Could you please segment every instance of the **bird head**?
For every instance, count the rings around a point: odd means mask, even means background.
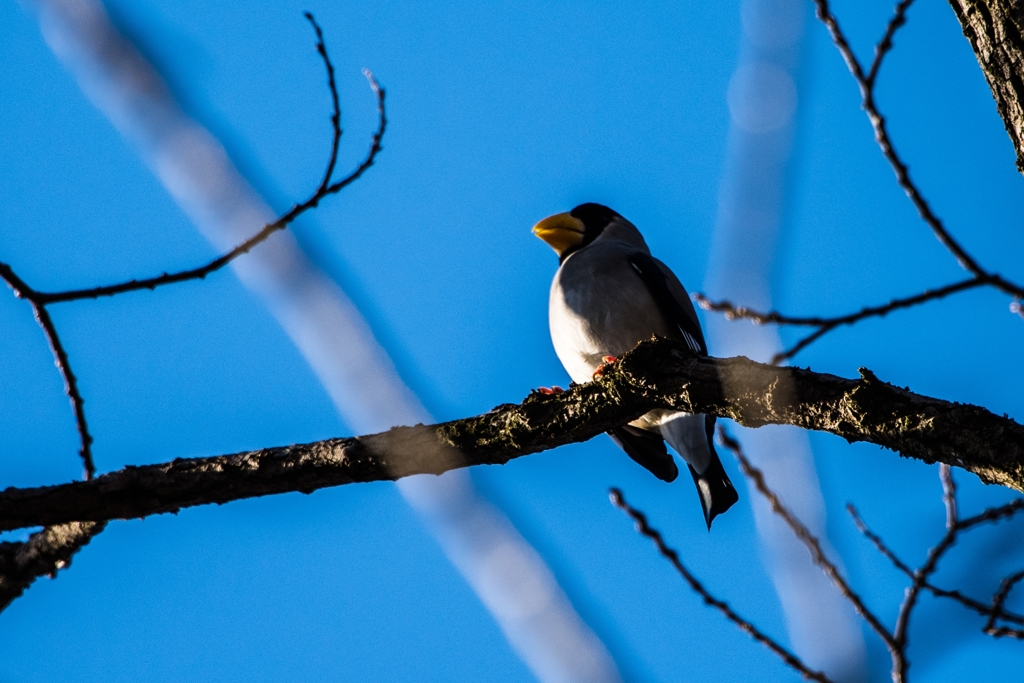
[[[607,226],[614,221],[622,218],[619,214],[607,207],[596,203],[586,203],[578,206],[570,211],[549,216],[536,224],[531,231],[555,250],[562,261],[572,253],[588,245],[598,238]]]

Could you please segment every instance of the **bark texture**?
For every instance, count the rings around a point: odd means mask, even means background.
[[[25,542],[0,542],[0,611],[17,598],[39,577],[45,575],[54,577],[58,571],[70,565],[71,557],[105,527],[105,522],[72,522],[46,528],[34,534]]]
[[[611,367],[601,379],[549,397],[534,392],[520,404],[504,404],[483,415],[430,426],[397,427],[380,434],[265,449],[225,456],[176,460],[164,464],[127,468],[86,481],[29,489],[9,488],[0,493],[0,530],[83,521],[137,518],[193,506],[292,491],[307,493],[327,486],[395,479],[416,474],[439,474],[453,468],[485,464],[503,464],[515,458],[590,438],[659,407],[728,417],[749,428],[778,423],[831,433],[850,441],[871,442],[928,463],[942,462],[971,471],[989,483],[996,483],[1024,492],[1024,427],[1008,417],[1001,417],[979,407],[922,396],[881,381],[864,368],[859,379],[847,379],[796,368],[780,368],[740,358],[719,359],[693,356],[685,346],[670,340],[644,342]]]
[[[1024,29],[1024,0],[950,0],[951,5],[975,54],[996,101],[998,111],[1003,120],[1014,146],[1017,156],[1017,168],[1024,174]]]

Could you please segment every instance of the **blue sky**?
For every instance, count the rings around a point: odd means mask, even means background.
[[[725,96],[741,39],[737,4],[625,6],[608,3],[412,3],[248,4],[145,1],[112,5],[123,25],[141,37],[199,117],[227,140],[237,162],[282,210],[316,186],[329,146],[329,98],[303,10],[313,10],[326,32],[344,108],[343,165],[361,158],[374,125],[373,102],[359,69],[371,67],[388,91],[391,125],[380,161],[365,178],[298,224],[294,230],[356,299],[408,380],[439,419],[472,415],[523,397],[535,386],[567,383],[547,336],[546,300],[555,256],[528,232],[535,220],[587,200],[605,202],[631,219],[690,289],[702,289],[730,121]],[[488,616],[390,484],[377,484],[243,502],[112,525],[55,581],[42,580],[1,616],[0,680],[272,680],[531,680]],[[616,485],[645,510],[713,591],[779,638],[785,632],[745,502],[706,532],[689,482],[658,483],[603,438],[473,473],[543,554],[632,680],[796,680],[775,658],[703,606],[607,501],[607,486]],[[85,396],[99,470],[348,434],[318,382],[262,305],[225,271],[205,282],[53,308]],[[8,2],[0,7],[0,187],[0,258],[42,290],[74,287],[192,266],[215,254],[107,121],[91,106],[45,45],[31,12]],[[823,29],[808,16],[792,176],[774,286],[778,308],[791,313],[837,314],[961,278],[960,270],[916,216],[874,144],[854,85]],[[878,85],[894,138],[935,209],[982,264],[1020,281],[1024,187],[986,85],[948,5],[932,2],[915,6]],[[818,370],[852,377],[860,365],[916,391],[1020,416],[1024,325],[1001,295],[983,290],[834,333],[796,359]],[[834,542],[854,582],[890,623],[904,583],[854,532],[842,509],[852,499],[892,544],[916,562],[941,532],[942,513],[935,470],[868,446],[812,434]],[[21,486],[67,481],[80,475],[73,421],[45,344],[25,303],[0,295],[0,482]],[[1013,680],[1016,645],[979,636],[980,620],[927,599],[910,636],[920,681]],[[980,533],[957,550],[939,578],[948,586],[980,581],[979,596],[1022,561],[1019,523]],[[867,56],[890,11],[890,2],[838,2],[835,7],[860,54]],[[1010,496],[962,474],[964,508],[974,511]],[[870,663],[883,681],[886,655],[872,643]]]

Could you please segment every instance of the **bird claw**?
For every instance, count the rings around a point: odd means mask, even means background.
[[[544,395],[550,395],[563,393],[565,390],[558,386],[554,386],[550,388],[544,387],[540,387],[536,390],[540,393]]]
[[[603,376],[606,368],[617,361],[617,357],[613,356],[602,356],[602,362],[595,370],[592,375],[594,379]]]

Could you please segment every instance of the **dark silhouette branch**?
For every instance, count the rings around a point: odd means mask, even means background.
[[[306,11],[304,15],[314,29],[317,39],[316,48],[324,64],[328,77],[328,86],[332,99],[333,111],[330,119],[333,133],[331,152],[329,156],[329,162],[322,181],[316,192],[323,193],[330,183],[336,164],[342,131],[340,123],[340,103],[336,87],[334,67],[327,53],[322,30],[311,12]],[[380,92],[375,88],[375,92]]]
[[[18,597],[40,576],[55,577],[57,571],[68,567],[74,554],[105,528],[105,522],[72,522],[49,527],[32,535],[27,542],[0,542],[0,612]]]
[[[761,631],[757,627],[734,612],[728,604],[714,597],[680,560],[678,552],[665,543],[659,531],[650,526],[645,515],[628,504],[620,489],[612,488],[609,493],[612,503],[627,514],[634,522],[639,533],[654,542],[660,554],[670,562],[691,588],[695,592],[703,599],[704,603],[717,609],[730,621],[758,642],[764,645],[781,658],[785,664],[797,671],[806,679],[826,683],[832,683],[832,679],[821,672],[812,670],[795,654]]]
[[[1004,626],[996,626],[997,619],[1006,619],[1003,607],[1006,599],[1015,585],[1024,579],[1024,569],[1003,580],[999,589],[993,597],[989,618],[984,628],[984,632],[997,638],[1002,637],[1009,637],[1019,639],[1024,639],[1024,630],[1011,628]]]
[[[876,140],[884,156],[894,171],[898,183],[942,244],[954,255],[961,267],[978,277],[987,279],[991,285],[1017,298],[1024,298],[1024,288],[986,271],[962,246],[951,234],[932,208],[910,176],[908,167],[897,152],[889,135],[885,118],[880,112],[875,99],[874,87],[878,69],[874,68],[870,80],[848,42],[836,18],[830,9],[828,0],[815,0],[818,19],[825,25],[861,91],[862,107],[866,113],[872,126]],[[890,22],[882,42],[891,42],[896,29],[904,23],[907,6],[901,3],[897,7],[894,20]],[[876,48],[876,62],[880,64],[879,53],[881,48]]]
[[[485,464],[504,464],[511,459],[588,439],[658,408],[726,416],[743,425],[787,424],[834,434],[849,440],[874,443],[929,463],[938,461],[968,469],[988,481],[1024,491],[1024,428],[1010,418],[997,416],[981,408],[930,398],[882,382],[866,369],[857,381],[795,368],[772,367],[742,358],[719,359],[693,356],[685,346],[671,339],[646,341],[607,368],[601,379],[555,395],[532,394],[520,404],[504,404],[483,415],[430,426],[398,427],[380,434],[260,450],[227,456],[178,460],[158,465],[130,467],[83,482],[0,492],[0,530],[68,522],[144,517],[192,506],[292,491],[310,492],[327,486],[396,479],[418,473],[438,474],[454,468]]]
[[[937,597],[951,599],[989,619],[983,630],[991,635],[1000,636],[1019,637],[1014,629],[994,626],[997,620],[1024,625],[1024,616],[1007,611],[1004,605],[1006,597],[1013,586],[1020,578],[1014,579],[1016,574],[1005,580],[989,605],[955,590],[948,590],[937,587],[929,581],[942,558],[954,545],[962,533],[987,523],[992,523],[1011,517],[1024,509],[1024,499],[1017,499],[1001,506],[990,508],[977,515],[963,519],[958,518],[954,484],[950,467],[940,464],[940,475],[943,485],[943,500],[946,511],[946,531],[939,543],[930,550],[922,567],[916,570],[911,569],[883,540],[867,526],[853,505],[848,505],[847,509],[859,531],[875,546],[877,550],[910,579],[912,583],[901,606],[897,623],[905,633],[910,613],[922,590],[927,590]]]
[[[818,538],[783,504],[778,496],[767,484],[762,471],[752,465],[743,452],[739,442],[729,436],[723,427],[719,427],[718,432],[719,440],[736,458],[744,475],[753,483],[758,491],[769,503],[773,512],[782,519],[807,549],[813,562],[823,571],[840,593],[853,607],[856,612],[882,640],[889,652],[893,663],[893,681],[902,681],[902,672],[898,679],[896,671],[903,672],[906,667],[904,645],[896,634],[891,634],[876,615],[866,606],[862,598],[851,587],[837,567],[826,555]]]
[[[892,17],[888,23],[883,36],[875,46],[874,58],[865,80],[869,87],[873,88],[884,58],[893,46],[893,40],[896,33],[906,22],[906,13],[915,0],[901,0],[896,6]]]
[[[0,263],[0,275],[17,297],[28,301],[50,347],[73,409],[86,482],[93,479],[96,471],[91,449],[93,440],[86,421],[84,402],[66,351],[47,308],[49,304],[106,296],[204,278],[251,250],[275,232],[284,229],[302,214],[318,205],[320,201],[353,183],[373,164],[382,147],[382,139],[386,128],[385,93],[367,69],[364,73],[377,100],[379,122],[366,157],[354,170],[342,179],[332,182],[342,133],[340,125],[340,106],[333,65],[327,53],[321,28],[310,13],[305,13],[317,36],[316,48],[325,66],[333,107],[331,121],[333,136],[329,162],[323,178],[316,191],[306,200],[293,206],[288,212],[230,251],[200,267],[154,277],[91,288],[56,292],[41,292],[28,285],[8,264]],[[0,559],[0,609],[17,597],[39,575],[52,573],[69,562],[71,555],[103,529],[103,525],[90,522],[83,524],[69,520],[69,524],[49,527],[32,536],[27,543],[18,548],[10,544],[3,545],[7,555]]]
[[[295,204],[289,211],[231,250],[199,267],[142,279],[134,279],[110,285],[57,292],[41,292],[30,290],[33,300],[45,305],[84,299],[92,299],[146,289],[152,290],[160,286],[201,279],[219,270],[263,242],[273,234],[286,228],[300,216],[318,205],[323,199],[338,192],[358,179],[374,164],[376,157],[382,149],[382,140],[387,124],[384,89],[380,87],[369,70],[363,71],[377,99],[379,121],[377,130],[372,137],[370,149],[361,163],[350,174],[331,184],[327,175],[320,187],[305,201]],[[337,151],[335,147],[327,170],[332,173]],[[336,128],[335,137],[340,136],[340,128]],[[9,266],[0,265],[8,270]]]
[[[867,307],[856,313],[831,317],[801,317],[784,315],[773,311],[762,313],[725,301],[715,302],[698,293],[693,297],[706,310],[724,313],[728,319],[746,318],[758,323],[814,327],[818,328],[787,349],[775,355],[772,362],[777,363],[793,358],[797,353],[838,327],[946,297],[952,294],[983,286],[993,287],[1015,298],[1009,309],[1024,318],[1024,313],[1019,300],[1024,298],[1023,287],[983,268],[952,235],[931,207],[910,175],[908,167],[896,150],[889,134],[885,117],[881,114],[875,99],[875,84],[886,54],[891,50],[896,32],[905,24],[907,12],[914,0],[902,0],[898,3],[882,37],[875,47],[874,59],[867,71],[854,53],[827,0],[815,0],[817,16],[825,26],[860,89],[862,106],[872,126],[877,144],[892,168],[899,184],[934,234],[964,269],[972,274],[971,278],[912,296],[894,300],[883,306]],[[1001,97],[993,80],[1003,83],[999,92],[1013,92],[1013,106],[1005,107],[1000,102],[1000,110],[1018,152],[1018,165],[1023,172],[1020,135],[1024,134],[1024,40],[1019,25],[1023,19],[1014,24],[1015,32],[997,35],[992,33],[993,16],[984,19],[982,9],[990,5],[999,5],[1002,9],[997,22],[1002,31],[1013,23],[1009,5],[1003,0],[951,0],[977,53],[998,101]],[[1012,47],[1001,46],[1006,53],[1000,67],[987,70],[976,36],[968,32],[968,26],[987,31],[983,43],[991,50],[991,44],[1008,42]],[[1005,66],[1012,62],[1016,70]]]
[[[332,124],[333,140],[328,167],[318,188],[308,199],[295,205],[286,213],[228,252],[200,267],[143,279],[136,279],[111,285],[58,292],[41,292],[28,285],[8,264],[0,263],[0,276],[18,297],[29,302],[52,350],[56,365],[65,383],[65,389],[72,405],[81,446],[80,452],[87,481],[94,476],[95,468],[91,453],[92,437],[88,429],[84,411],[84,400],[80,392],[66,352],[46,307],[51,304],[114,295],[186,281],[200,279],[222,268],[238,257],[250,251],[274,233],[287,227],[302,214],[315,207],[326,197],[338,192],[358,179],[374,162],[382,147],[382,140],[386,127],[385,93],[367,69],[364,73],[377,100],[379,122],[366,157],[350,174],[335,182],[331,182],[336,164],[341,134],[340,121],[340,108],[333,68],[324,44],[322,31],[311,14],[305,13],[317,36],[317,50],[324,63],[333,104]]]
[[[827,317],[814,316],[808,317],[789,316],[773,311],[763,313],[725,301],[715,302],[700,293],[694,293],[693,298],[703,310],[724,313],[728,320],[747,319],[757,324],[775,324],[783,326],[794,326],[817,327],[815,331],[801,339],[793,345],[773,356],[772,363],[777,364],[790,359],[819,338],[839,327],[846,325],[851,325],[872,317],[883,317],[894,311],[912,307],[933,300],[941,299],[953,294],[989,284],[989,280],[985,278],[974,277],[939,288],[927,290],[916,295],[891,301],[885,305],[866,307],[857,312],[841,316]]]
[[[78,388],[77,379],[73,372],[65,349],[54,324],[44,304],[37,299],[38,293],[30,287],[6,264],[0,263],[0,276],[12,290],[16,297],[27,300],[31,306],[35,317],[43,332],[54,358],[55,365],[65,384],[65,392],[71,402],[80,444],[80,457],[83,463],[84,477],[87,481],[95,475],[95,468],[91,451],[92,437],[87,425],[84,409],[84,400]]]

